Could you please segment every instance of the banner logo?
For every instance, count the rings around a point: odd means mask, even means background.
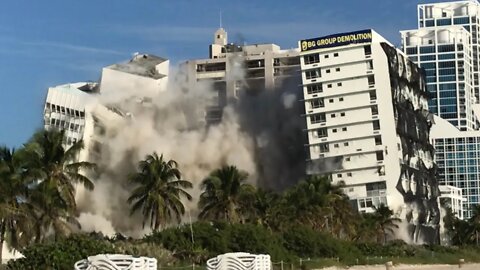
[[[342,46],[350,44],[372,42],[372,34],[371,30],[363,30],[361,31],[351,32],[347,33],[343,33],[326,36],[312,39],[302,40],[300,42],[301,51],[305,51],[323,48]]]

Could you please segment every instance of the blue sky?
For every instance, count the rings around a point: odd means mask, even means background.
[[[174,63],[191,58],[207,58],[208,46],[212,40],[214,31],[218,28],[220,10],[223,15],[223,27],[227,30],[230,42],[263,43],[275,43],[285,48],[295,47],[299,39],[310,38],[338,32],[372,28],[395,44],[400,44],[399,30],[416,28],[416,5],[428,1],[400,0],[304,0],[224,1],[200,0],[196,1],[126,0],[84,0],[80,1],[52,0],[1,0],[0,14],[0,143],[16,148],[26,141],[35,130],[42,127],[42,114],[44,98],[48,87],[65,83],[98,79],[103,66],[127,60],[135,52],[146,52],[169,58]]]

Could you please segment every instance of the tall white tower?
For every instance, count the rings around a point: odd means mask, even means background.
[[[227,32],[222,28],[218,28],[214,34],[213,44],[210,45],[210,51],[209,56],[211,59],[218,58],[220,54],[226,52],[221,50],[227,45],[228,39]]]

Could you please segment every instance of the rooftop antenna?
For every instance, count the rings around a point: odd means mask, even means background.
[[[221,29],[222,27],[222,12],[220,9],[219,18],[219,23]]]

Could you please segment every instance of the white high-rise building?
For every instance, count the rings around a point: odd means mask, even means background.
[[[140,104],[147,104],[161,91],[166,90],[168,81],[169,67],[169,62],[167,59],[148,54],[135,54],[132,59],[127,62],[111,65],[102,69],[102,72],[99,87],[99,95],[96,102],[91,104],[87,107],[87,111],[84,137],[85,145],[85,149],[81,154],[84,159],[89,160],[97,160],[105,153],[101,153],[102,145],[105,139],[105,127],[108,123],[111,126],[119,125],[125,118],[130,116],[129,108],[124,108],[124,102],[133,99]]]
[[[479,100],[480,28],[480,4],[477,0],[422,4],[418,6],[418,30],[401,31],[402,37],[403,50],[416,62],[425,69],[428,91],[433,98],[430,103],[430,110],[443,119],[435,118],[431,135],[435,150],[435,161],[438,166],[438,184],[452,186],[461,189],[463,198],[459,218],[470,218],[472,207],[480,202],[480,175],[478,171],[477,142],[480,138],[479,123]]]
[[[49,88],[46,99],[44,110],[44,125],[46,129],[56,128],[57,129],[65,129],[66,145],[69,146],[82,139],[85,126],[85,108],[93,99],[92,95],[98,92],[98,86],[96,83],[86,82],[77,83],[67,84]]]
[[[226,253],[210,259],[207,262],[207,269],[210,270],[271,270],[271,261],[269,255],[259,255],[247,253],[239,252],[234,253]]]
[[[425,70],[426,77],[427,89],[430,95],[429,106],[430,111],[448,121],[461,130],[471,130],[475,129],[476,123],[473,107],[475,103],[474,84],[474,64],[475,60],[472,56],[472,38],[470,33],[462,26],[438,26],[411,30],[401,31],[403,50],[412,60]]]
[[[418,5],[418,29],[429,29],[452,25],[462,26],[466,30],[471,33],[471,46],[473,65],[473,83],[476,99],[479,100],[479,84],[480,50],[480,3],[476,0],[469,0],[465,1],[457,1],[434,3],[422,4]]]
[[[438,233],[439,213],[437,198],[439,194],[433,167],[433,148],[429,140],[430,119],[424,78],[420,69],[401,52],[372,29],[354,32],[337,34],[300,41],[301,55],[301,65],[310,158],[309,174],[330,174],[334,183],[342,182],[346,184],[345,191],[360,212],[373,212],[372,206],[378,206],[383,203],[393,209],[396,215],[412,224],[411,233],[415,241],[420,234],[433,236]]]
[[[262,44],[240,45],[232,43],[228,43],[227,33],[222,27],[215,32],[213,43],[210,46],[210,58],[206,59],[198,59],[186,61],[182,66],[192,89],[198,86],[197,82],[205,82],[212,83],[214,91],[211,106],[207,107],[205,120],[209,123],[214,123],[220,121],[223,109],[229,101],[235,100],[243,94],[255,94],[259,91],[267,89],[274,89],[278,87],[289,85],[296,88],[300,82],[299,70],[300,66],[298,54],[298,49],[285,50],[274,44]]]

